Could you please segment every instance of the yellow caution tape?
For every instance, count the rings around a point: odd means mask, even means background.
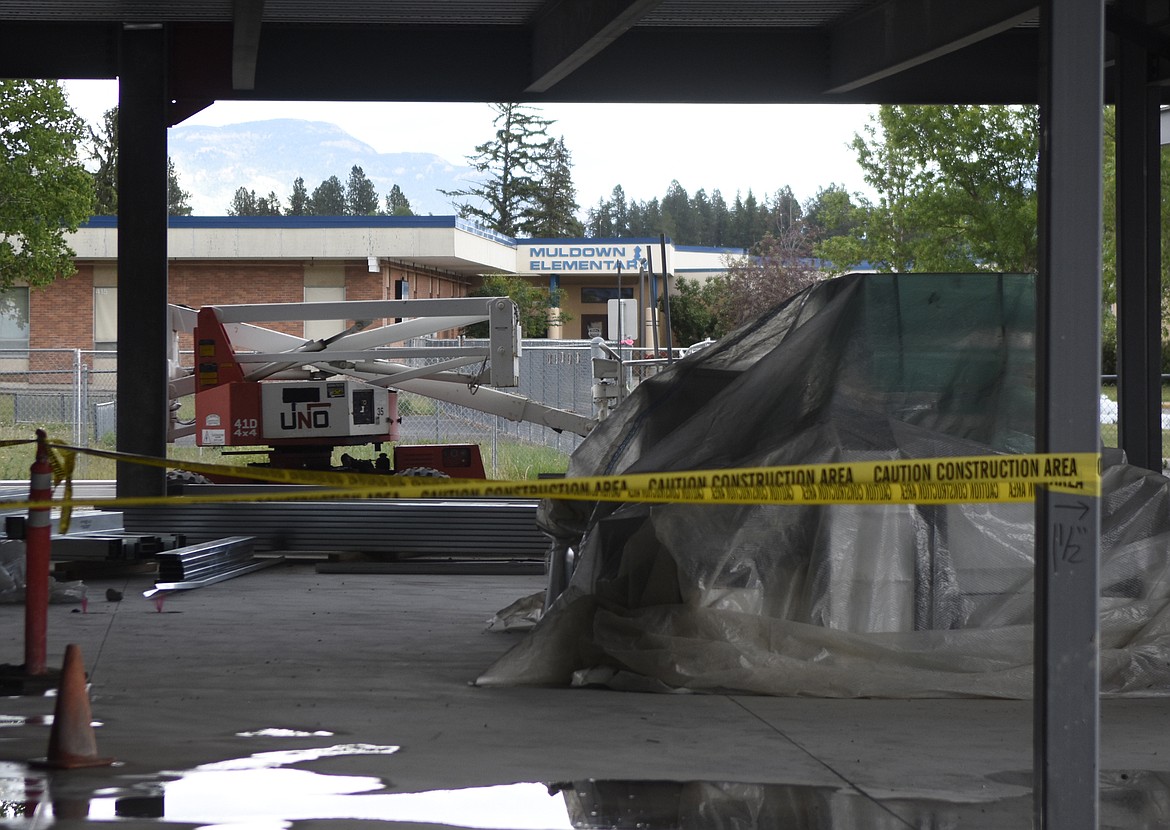
[[[1100,496],[1099,453],[1059,453],[906,459],[597,476],[564,479],[509,481],[390,477],[373,474],[320,472],[218,465],[79,448],[50,442],[54,449],[217,476],[223,475],[273,482],[312,485],[323,489],[248,494],[98,499],[73,499],[67,490],[67,504],[112,507],[238,502],[351,499],[533,498],[662,503],[823,505],[830,504],[944,504],[982,502],[1032,502],[1038,486],[1093,497]],[[7,502],[6,509],[47,505]]]
[[[123,462],[169,469],[178,469],[210,476],[220,476],[273,483],[329,486],[340,487],[355,487],[365,484],[384,484],[387,476],[377,474],[320,471],[217,464],[175,459],[158,458],[136,454],[70,446],[50,440],[49,447]]]
[[[55,487],[63,480],[65,484],[62,504],[58,521],[59,532],[63,534],[68,532],[71,519],[73,496],[73,476],[76,459],[76,452],[55,447],[49,447],[50,453],[50,464],[53,471],[53,486]]]

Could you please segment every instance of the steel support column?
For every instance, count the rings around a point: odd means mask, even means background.
[[[1116,124],[1116,268],[1118,325],[1119,443],[1130,463],[1157,471],[1162,469],[1161,393],[1160,128],[1159,99],[1148,83],[1150,58],[1146,45],[1125,39],[1123,29],[1117,43]],[[1135,23],[1145,25],[1146,0],[1124,0],[1120,12]]]
[[[119,97],[118,222],[118,325],[117,450],[159,457],[165,455],[167,418],[167,140],[166,31],[160,26],[127,26],[122,33]],[[120,463],[117,472],[118,496],[162,495],[165,490],[165,471],[152,467]]]
[[[1037,449],[1048,452],[1097,452],[1099,445],[1101,183],[1104,32],[1103,0],[1044,0],[1041,19],[1042,67],[1040,120],[1037,423]],[[1097,785],[1099,724],[1098,625],[1099,499],[1094,496],[1040,490],[1037,497],[1034,756],[1036,827],[1042,830],[1090,830],[1098,825]]]

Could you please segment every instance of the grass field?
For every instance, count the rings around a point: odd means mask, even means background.
[[[1117,447],[1119,442],[1118,424],[1101,424],[1101,439],[1105,447]],[[1163,430],[1162,437],[1162,459],[1170,459],[1170,430]],[[1102,394],[1113,401],[1117,401],[1117,387],[1113,384],[1102,385]],[[1163,410],[1170,404],[1170,385],[1163,385],[1162,392]]]
[[[555,449],[501,440],[496,441],[497,456],[493,458],[490,443],[481,444],[484,466],[491,478],[503,480],[536,479],[540,473],[565,473],[568,465],[568,455]],[[180,463],[186,461],[237,466],[263,462],[266,456],[260,454],[239,454],[235,451],[189,446],[169,446],[166,457]],[[0,480],[26,480],[35,455],[35,447],[30,443],[13,446],[0,446]],[[79,479],[111,480],[115,477],[116,461],[79,453],[74,478]],[[0,442],[34,440],[37,425],[2,423],[0,427]],[[67,444],[71,442],[72,428],[68,425],[40,424],[52,441]],[[343,450],[358,458],[374,458],[376,454],[371,446],[342,448],[334,453],[335,464]],[[94,448],[111,451],[115,448],[111,440]]]
[[[566,472],[569,455],[559,450],[512,441],[496,440],[497,457],[493,457],[490,441],[481,443],[484,465],[490,478],[505,480],[535,479],[541,474]],[[231,451],[227,454],[216,448],[203,448],[188,446],[170,446],[167,457],[179,461],[191,461],[238,466],[262,462],[265,457],[260,454],[239,455]],[[35,453],[33,446],[29,444],[16,446],[0,446],[0,480],[21,480],[26,478]],[[32,441],[38,424],[12,424],[11,403],[0,397],[0,441]],[[82,455],[78,459],[75,477],[79,479],[114,479],[116,463],[112,460]],[[73,427],[64,424],[40,424],[52,440],[70,443]],[[1101,435],[1104,446],[1116,447],[1118,443],[1118,428],[1116,424],[1101,424]],[[371,446],[345,449],[357,458],[372,458],[376,455]],[[1163,432],[1163,458],[1170,458],[1170,429]],[[1102,394],[1112,400],[1118,399],[1116,385],[1103,385]],[[1170,402],[1170,384],[1163,387],[1163,400]],[[106,450],[114,450],[111,439],[97,448]],[[3,411],[6,401],[8,412]]]

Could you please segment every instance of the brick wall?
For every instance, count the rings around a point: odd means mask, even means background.
[[[445,298],[466,296],[468,292],[468,285],[466,281],[445,275],[440,275],[417,273],[409,276],[412,298]]]
[[[29,348],[34,349],[67,348],[89,350],[93,348],[93,268],[92,264],[82,263],[72,277],[58,280],[49,286],[30,289],[29,304],[30,313]]]
[[[236,304],[302,302],[304,297],[305,266],[301,262],[225,261],[170,261],[169,270],[169,302],[197,308],[213,304]],[[75,275],[43,289],[33,289],[30,293],[30,349],[64,348],[90,350],[94,348],[94,268],[92,263],[81,262]],[[431,274],[403,265],[384,267],[381,273],[369,273],[365,260],[345,264],[346,298],[352,300],[371,300],[393,298],[393,280],[406,278],[411,284],[411,296],[420,298],[466,296],[467,282],[447,275]],[[267,327],[298,336],[303,336],[303,323],[298,320],[262,324]],[[181,348],[189,351],[192,347],[189,335],[181,338]]]
[[[380,300],[392,298],[392,293],[387,297],[384,269],[376,273],[370,273],[367,267],[347,264],[345,270],[346,300]]]
[[[406,278],[410,285],[410,297],[414,299],[422,299],[464,297],[468,294],[469,286],[466,280],[448,275],[434,274],[403,269],[401,276],[393,276],[392,280]],[[459,330],[449,330],[442,332],[436,332],[436,336],[442,338],[453,338],[459,335]]]
[[[231,261],[211,262],[176,262],[170,263],[169,302],[197,308],[217,304],[283,303],[304,301],[304,268],[302,263],[244,263]],[[265,327],[300,336],[303,332],[303,323],[296,321],[264,323]]]

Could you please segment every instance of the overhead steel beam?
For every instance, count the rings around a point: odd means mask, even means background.
[[[1099,453],[1099,413],[1101,341],[1102,131],[1104,35],[1103,0],[1044,0],[1040,30],[1044,70],[1040,111],[1038,320],[1037,325],[1037,451],[1059,453]],[[1099,708],[1099,634],[1100,498],[1096,493],[1038,487],[1035,542],[1034,741],[1034,792],[1037,830],[1096,830],[1098,823]]]
[[[645,14],[660,4],[662,0],[593,0],[587,3],[564,0],[552,0],[538,14],[533,24],[532,39],[532,81],[526,92],[544,92],[588,61],[623,34]]]
[[[1161,417],[1161,220],[1160,127],[1158,90],[1149,86],[1150,52],[1144,42],[1131,40],[1121,34],[1116,47],[1116,278],[1118,319],[1119,443],[1130,463],[1161,473],[1163,460]],[[1146,0],[1123,0],[1119,10],[1135,27],[1144,28]]]
[[[1158,27],[1146,22],[1148,4],[1124,5],[1119,2],[1105,6],[1106,32],[1117,35],[1114,55],[1107,53],[1107,68],[1111,57],[1115,61],[1120,59],[1120,51],[1126,44],[1144,49],[1148,53],[1150,82],[1164,86],[1170,83],[1170,66],[1167,62],[1170,57],[1170,39],[1161,33]],[[1107,41],[1107,50],[1111,44]]]
[[[832,28],[830,39],[831,70],[829,92],[838,93],[852,91],[998,34],[1037,17],[1039,5],[1033,0],[983,0],[975,4],[967,0],[887,0]]]
[[[828,82],[828,34],[816,30],[757,27],[672,29],[636,26],[545,93],[525,93],[531,81],[531,31],[519,27],[485,30],[472,27],[448,30],[395,27],[294,26],[265,23],[254,91],[235,91],[231,85],[231,26],[183,25],[172,32],[172,107],[214,100],[484,101],[787,103],[1036,103],[1038,29],[1023,26],[852,92],[830,95],[825,92]],[[329,72],[302,57],[307,54],[329,54]],[[361,39],[393,46],[383,50],[355,49],[352,44]],[[482,60],[484,42],[493,43],[492,67],[485,72]],[[694,73],[694,55],[702,54],[712,71]],[[414,70],[420,64],[429,66],[424,74]],[[435,54],[444,54],[444,61],[434,63]]]
[[[232,87],[237,90],[251,90],[255,88],[255,79],[264,5],[264,0],[233,0]]]
[[[119,74],[118,231],[118,258],[117,333],[118,337],[117,450],[159,458],[166,455],[168,413],[166,360],[170,339],[167,308],[167,235],[166,30],[159,26],[127,26],[122,34],[121,69]],[[117,472],[117,495],[124,497],[165,495],[165,470],[119,461]]]
[[[57,78],[114,79],[118,73],[118,45],[119,27],[113,24],[56,22],[52,23],[28,23],[4,21],[0,25],[0,78]]]

